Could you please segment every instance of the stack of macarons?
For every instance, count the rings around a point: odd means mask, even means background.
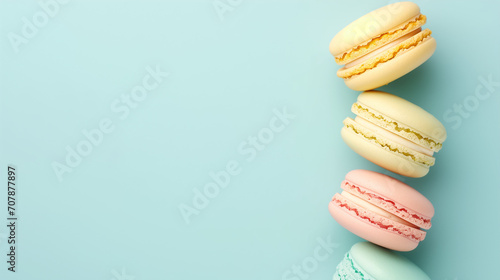
[[[429,29],[422,29],[427,17],[421,14],[418,6],[411,2],[400,2],[388,5],[371,12],[356,20],[340,31],[330,42],[330,51],[337,63],[344,66],[336,73],[350,89],[362,91],[350,110],[357,116],[344,119],[341,135],[345,143],[358,154],[377,165],[400,175],[416,178],[424,177],[435,163],[434,153],[440,150],[446,138],[446,130],[439,120],[420,107],[400,97],[373,89],[389,83],[410,72],[430,58],[436,49],[436,42]],[[369,170],[353,170],[347,174],[341,184],[341,191],[333,196],[328,206],[330,214],[343,227],[367,241],[355,244],[337,267],[333,280],[360,279],[378,280],[383,279],[430,279],[423,271],[407,259],[392,251],[412,251],[426,238],[426,230],[431,229],[431,220],[434,215],[434,207],[426,197],[408,185],[392,177]]]

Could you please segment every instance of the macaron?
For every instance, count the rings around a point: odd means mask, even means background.
[[[339,77],[344,79],[346,85],[353,90],[363,91],[377,88],[391,82],[412,71],[431,57],[436,48],[436,40],[432,37],[429,29],[422,30],[422,26],[426,23],[426,16],[421,14],[419,6],[411,2],[398,2],[383,7],[371,12],[356,20],[344,28],[331,40],[329,49],[337,64],[344,65],[337,73]]]
[[[382,91],[368,91],[360,94],[350,110],[357,115],[355,119],[346,118],[341,133],[343,139],[348,146],[360,155],[374,163],[386,169],[401,175],[411,177],[423,177],[429,172],[429,168],[435,164],[434,152],[438,152],[446,138],[446,130],[440,121],[420,107],[400,97]]]
[[[338,264],[333,280],[399,280],[403,279],[408,280],[430,280],[430,277],[416,265],[406,258],[392,251],[388,250],[367,242],[361,242],[354,245],[344,257],[342,261]]]
[[[417,191],[406,184],[389,176],[368,170],[353,170],[346,175],[345,179],[341,184],[342,192],[334,195],[328,206],[331,215],[342,226],[353,233],[366,240],[392,250],[401,251],[410,251],[416,248],[420,242],[426,238],[426,232],[422,230],[431,228],[431,219],[434,215],[434,207],[430,201]]]

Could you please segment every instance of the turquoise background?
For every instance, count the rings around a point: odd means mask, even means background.
[[[0,279],[330,279],[346,251],[360,239],[338,225],[326,210],[330,198],[337,192],[346,173],[353,169],[367,169],[391,174],[354,153],[341,141],[340,130],[358,93],[347,88],[336,74],[338,67],[327,49],[331,39],[344,25],[389,1],[210,1],[68,1],[16,50],[10,40],[12,32],[21,36],[25,18],[43,21],[42,8],[36,1],[4,1],[0,2],[0,166],[4,187],[0,193]],[[420,105],[441,120],[448,130],[448,138],[428,176],[418,180],[396,176],[423,193],[435,204],[436,214],[425,241],[414,251],[404,254],[435,279],[494,279],[500,258],[499,189],[500,86],[494,85],[488,97],[475,103],[474,94],[481,77],[500,83],[499,1],[416,1],[428,19],[427,23],[439,45],[433,57],[413,72],[382,88]],[[17,167],[17,273],[7,272],[6,172],[8,163]],[[54,161],[65,165],[66,147],[73,149],[86,139],[81,130],[96,130],[103,119],[114,128],[60,181],[53,168]],[[212,181],[209,172],[221,172],[229,161],[238,166],[228,185],[186,222],[178,207],[191,206],[196,192]],[[125,116],[122,101],[148,75],[147,66],[170,73]],[[270,136],[269,124],[283,108],[295,117]],[[270,143],[250,149],[248,137],[260,134]],[[453,107],[466,102],[470,112],[459,118]],[[228,10],[219,17],[213,3],[225,5]],[[291,276],[293,265],[302,267],[303,277]],[[320,247],[329,238],[333,249]],[[316,248],[324,255],[317,260]]]

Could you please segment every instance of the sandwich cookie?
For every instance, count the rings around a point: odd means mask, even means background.
[[[344,125],[341,131],[342,138],[349,147],[362,156],[376,164],[386,169],[404,176],[413,177],[423,177],[429,172],[429,168],[435,164],[434,152],[438,152],[446,138],[446,129],[435,117],[418,106],[404,99],[391,94],[379,91],[369,91],[358,95],[357,102],[352,105],[351,110],[357,115],[355,119],[347,118],[343,121]]]
[[[347,174],[345,180],[341,183],[342,192],[334,195],[328,206],[331,215],[342,226],[353,233],[366,240],[392,250],[403,251],[410,251],[416,248],[420,242],[426,238],[426,232],[420,229],[431,229],[431,220],[434,215],[434,208],[431,202],[416,190],[398,180],[383,174],[366,170],[353,170]]]
[[[344,79],[346,85],[351,89],[361,91],[374,89],[391,82],[410,72],[431,57],[436,48],[436,42],[429,29],[422,30],[422,26],[426,23],[426,16],[421,14],[419,6],[411,2],[398,2],[383,7],[369,13],[350,24],[339,32],[331,41],[329,48],[337,63],[344,66],[336,73],[339,77]]]

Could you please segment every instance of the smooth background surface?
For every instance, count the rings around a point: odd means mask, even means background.
[[[348,171],[360,168],[389,173],[358,156],[341,141],[340,128],[358,94],[336,77],[337,66],[328,51],[329,40],[350,21],[389,2],[385,1],[241,1],[220,19],[211,1],[70,1],[15,54],[7,34],[21,32],[24,17],[31,19],[40,8],[35,1],[4,1],[0,2],[0,162],[2,187],[0,194],[0,279],[299,279],[286,272],[305,261],[308,267],[307,279],[330,279],[344,254],[359,239],[339,226],[330,216],[326,207]],[[382,89],[418,104],[439,118],[448,129],[448,138],[427,177],[404,180],[432,200],[437,212],[426,239],[415,251],[404,254],[427,272],[432,279],[494,279],[500,258],[499,187],[500,86],[495,86],[489,98],[473,103],[479,76],[500,82],[499,3],[494,1],[416,1],[428,19],[427,23],[439,45],[429,62]],[[18,167],[18,273],[6,271],[6,175],[7,163]],[[63,163],[68,145],[73,148],[84,139],[81,129],[95,129],[103,118],[109,118],[116,128],[60,182],[50,165],[55,161]],[[208,173],[223,170],[229,160],[238,161],[241,172],[187,224],[179,211],[180,204],[192,205],[193,191],[212,181]],[[141,83],[148,67],[157,65],[171,75],[123,120],[109,108],[116,99]],[[237,151],[240,144],[266,127],[277,109],[285,108],[296,117],[253,159]],[[311,266],[318,240],[329,237],[338,246],[317,267]],[[467,100],[472,110],[461,123],[443,118],[446,111]]]

